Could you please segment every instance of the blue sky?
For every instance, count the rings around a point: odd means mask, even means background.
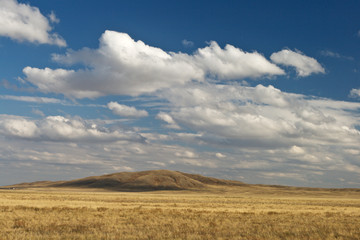
[[[255,183],[327,187],[360,187],[360,35],[359,1],[271,1],[101,1],[79,1],[42,0],[32,1],[0,0],[0,185],[29,181],[70,179],[121,171],[136,171],[154,169],[169,169]]]

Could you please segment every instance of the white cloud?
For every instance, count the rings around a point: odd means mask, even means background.
[[[103,126],[98,126],[94,123],[90,121],[86,121],[80,118],[68,118],[61,116],[49,116],[40,120],[32,120],[17,116],[0,115],[0,133],[6,136],[38,141],[59,141],[70,142],[74,141],[85,142],[107,142],[124,140],[125,141],[138,141],[140,142],[144,140],[142,136],[132,131],[124,131],[120,129],[116,130],[111,130]]]
[[[226,80],[246,78],[254,78],[284,74],[283,70],[271,63],[259,53],[247,53],[229,44],[223,50],[214,41],[207,47],[198,50],[192,55],[181,53],[166,52],[159,48],[149,46],[141,41],[134,41],[128,34],[111,31],[105,31],[100,40],[100,48],[93,50],[87,48],[77,51],[70,51],[65,55],[53,55],[53,60],[69,65],[81,63],[87,68],[77,70],[53,69],[48,68],[42,69],[27,67],[22,70],[26,76],[26,80],[37,86],[40,91],[47,92],[61,93],[71,98],[93,98],[105,95],[128,95],[135,96],[154,92],[163,89],[181,86],[192,81],[203,82],[206,76],[210,75],[218,80]]]
[[[285,95],[280,90],[275,88],[271,85],[267,87],[264,86],[260,84],[255,87],[254,95],[254,99],[258,102],[262,103],[279,107],[285,107],[289,105]]]
[[[266,182],[287,184],[312,185],[305,179],[310,179],[326,186],[330,186],[327,175],[345,174],[349,180],[355,180],[358,176],[353,166],[358,166],[360,133],[355,126],[359,125],[359,115],[360,103],[350,103],[333,101],[326,99],[308,99],[302,95],[285,93],[271,86],[246,87],[238,85],[192,84],[169,92],[174,97],[167,106],[157,117],[170,125],[175,123],[181,126],[184,132],[170,130],[166,133],[157,134],[156,130],[147,129],[145,134],[129,131],[109,126],[102,121],[56,116],[52,116],[38,120],[21,117],[2,115],[0,123],[0,158],[20,164],[38,163],[57,166],[61,164],[61,169],[77,166],[83,169],[97,169],[96,175],[101,175],[105,168],[109,173],[124,166],[134,170],[155,169],[160,166],[186,172],[191,171],[206,175],[233,178],[240,173],[245,182],[262,183]],[[292,172],[297,177],[290,181],[280,180],[287,174],[291,180]],[[333,121],[321,121],[318,116],[332,117]],[[310,113],[305,117],[298,112],[304,109]],[[161,92],[160,97],[169,96]],[[26,169],[35,169],[36,165]],[[270,100],[273,95],[275,100]]]
[[[288,49],[284,49],[271,55],[270,58],[274,63],[278,64],[282,64],[282,65],[295,67],[295,68],[297,72],[298,76],[304,77],[308,76],[312,74],[321,73],[325,73],[325,69],[318,63],[316,59],[309,57],[298,51],[295,52]]]
[[[51,33],[52,29],[47,18],[41,14],[38,8],[25,4],[19,3],[15,0],[0,0],[0,36],[6,36],[19,41],[28,41],[33,43],[48,44],[57,45],[63,47],[67,45],[64,39],[56,33]],[[58,21],[54,13],[50,13],[50,21],[54,22]]]
[[[4,135],[0,134],[0,153],[1,165],[8,170],[15,168],[17,173],[24,171],[27,181],[34,181],[39,180],[39,171],[45,171],[49,176],[40,175],[48,180],[72,179],[81,174],[81,176],[98,175],[120,171],[138,171],[146,169],[151,170],[151,169],[168,168],[174,170],[207,175],[206,169],[217,167],[217,161],[213,154],[203,153],[199,153],[192,149],[175,145],[152,143],[144,143],[132,141],[105,142],[97,141],[88,142],[80,141],[75,142],[55,141],[44,141],[39,144],[37,140],[28,139],[22,140],[18,138],[4,138]],[[6,178],[4,174],[0,174],[0,179],[3,185],[13,183],[19,182],[19,175],[14,178]],[[176,157],[176,153],[184,154],[184,157]],[[34,176],[28,176],[34,172]],[[192,156],[196,158],[187,157]]]
[[[302,95],[285,93],[271,86],[259,85],[255,87],[248,87],[237,85],[203,84],[192,84],[183,88],[163,92],[159,95],[169,100],[172,105],[169,112],[162,113],[170,122],[174,122],[180,127],[196,134],[191,138],[181,138],[185,141],[196,142],[201,145],[208,144],[212,146],[233,146],[245,148],[269,149],[290,148],[294,146],[293,151],[298,150],[303,147],[316,145],[325,146],[334,144],[338,146],[349,147],[354,146],[360,137],[360,132],[355,128],[360,122],[356,113],[360,108],[360,104],[334,101],[326,99],[308,99]],[[324,153],[329,149],[325,149],[317,151]],[[303,156],[304,161],[310,159]]]
[[[271,178],[275,177],[280,178],[288,178],[302,180],[305,178],[300,174],[298,173],[290,173],[274,172],[268,172],[266,173],[262,173],[262,175],[266,178]]]
[[[42,117],[45,117],[45,115],[41,110],[37,109],[33,109],[32,112],[33,113]]]
[[[324,99],[319,98],[321,99],[309,99],[308,102],[311,105],[315,107],[320,108],[326,109],[328,110],[333,109],[338,110],[336,109],[351,110],[355,111],[358,110],[360,107],[360,103],[356,102],[339,101],[335,101],[330,99],[322,98]]]
[[[252,147],[263,147],[287,145],[291,139],[288,139],[287,135],[295,134],[297,129],[287,121],[280,118],[281,117],[275,118],[265,115],[267,113],[245,112],[252,109],[241,108],[231,111],[215,107],[189,107],[187,108],[182,108],[172,114],[175,119],[181,126],[183,125],[195,131],[202,132],[201,140],[209,143],[216,142],[220,145]]]
[[[222,159],[222,158],[226,158],[226,155],[221,153],[217,153],[215,154],[217,158]]]
[[[185,60],[189,56],[182,54],[167,53],[158,48],[149,46],[140,41],[135,41],[127,34],[110,31],[106,31],[100,39],[100,47],[96,50],[85,49],[75,52],[69,52],[64,56],[54,55],[54,60],[69,64],[80,62],[91,68],[74,71],[74,70],[57,69],[53,70],[48,68],[40,69],[28,67],[24,69],[26,79],[35,85],[43,92],[51,92],[62,93],[68,97],[79,98],[92,98],[110,94],[131,95],[136,95],[153,92],[159,89],[183,84],[194,79],[203,80],[203,71],[197,68]]]
[[[56,15],[52,10],[51,12],[48,16],[51,22],[54,23],[59,23],[60,22],[60,18],[59,20]]]
[[[349,96],[353,98],[359,98],[360,96],[360,89],[352,89],[350,92]]]
[[[290,151],[290,153],[298,155],[296,154],[304,154],[305,152],[306,151],[302,148],[295,145],[291,147],[289,151]]]
[[[256,78],[264,76],[283,75],[284,71],[277,66],[271,63],[262,55],[256,52],[251,53],[245,52],[231,45],[227,44],[223,50],[216,42],[212,41],[209,46],[201,49],[198,49],[194,56],[198,64],[210,74],[222,79]]]
[[[9,100],[22,101],[27,102],[44,103],[55,103],[60,104],[65,102],[61,100],[60,99],[44,97],[40,97],[24,96],[5,95],[0,95],[0,99]]]
[[[328,50],[323,50],[319,53],[321,53],[321,55],[328,57],[337,58],[349,60],[354,60],[354,58],[352,57],[342,55],[336,52],[335,52]]]
[[[131,117],[136,117],[136,118],[140,117],[144,117],[148,116],[148,112],[144,110],[138,110],[134,107],[130,107],[125,105],[120,104],[116,102],[109,102],[107,105],[108,108],[115,114],[120,116]]]
[[[54,60],[68,65],[83,64],[85,68],[77,70],[24,68],[25,78],[44,92],[60,93],[72,98],[92,98],[110,94],[145,95],[136,99],[156,99],[146,105],[160,111],[155,118],[164,122],[167,129],[145,129],[146,133],[138,133],[140,128],[128,131],[94,120],[57,116],[52,116],[38,120],[9,116],[0,116],[0,159],[11,157],[20,161],[27,159],[68,164],[73,156],[82,160],[73,160],[78,164],[94,164],[97,168],[108,164],[110,169],[120,169],[124,166],[134,170],[164,166],[183,171],[191,170],[212,175],[228,174],[232,177],[240,173],[248,181],[255,181],[280,179],[286,176],[296,179],[301,186],[309,179],[315,179],[327,183],[326,173],[337,173],[356,174],[352,167],[358,165],[360,134],[360,103],[340,101],[287,93],[270,85],[244,86],[239,82],[228,82],[222,85],[221,80],[264,77],[284,74],[282,70],[258,53],[247,53],[230,45],[222,49],[214,42],[191,55],[167,52],[132,39],[126,34],[108,31],[103,34],[98,49],[83,49],[79,51],[70,51],[65,55],[54,55]],[[135,117],[148,116],[146,111],[110,101],[106,106],[116,114]],[[53,98],[18,98],[6,96],[2,98],[36,102],[47,101],[51,102]],[[315,69],[300,67],[294,63],[298,70],[299,76],[314,73]],[[311,63],[308,57],[296,52],[294,59]],[[6,148],[6,141],[13,141],[13,149]],[[19,151],[21,145],[27,150]],[[208,82],[208,76],[215,78]],[[47,143],[47,148],[40,146]]]
[[[161,112],[157,114],[156,118],[166,122],[167,123],[168,123],[167,127],[170,128],[176,129],[180,129],[180,127],[178,125],[173,119],[170,115],[163,112]]]
[[[0,123],[0,132],[5,135],[18,137],[23,138],[30,138],[36,136],[38,133],[38,129],[35,123],[26,119],[22,118],[15,118],[13,119],[9,119],[1,120]]]
[[[333,52],[329,50],[323,50],[319,53],[321,53],[321,55],[329,57],[340,58],[341,58],[341,55],[339,53]]]
[[[182,44],[186,47],[193,47],[194,45],[195,44],[191,41],[184,39],[183,41],[182,39]]]
[[[194,152],[190,151],[185,151],[183,152],[177,152],[176,151],[175,156],[183,158],[197,158],[197,156]]]
[[[345,151],[350,154],[355,155],[360,155],[360,150],[352,149],[346,149],[343,151]]]
[[[356,165],[352,164],[347,164],[345,167],[345,169],[351,172],[357,172],[355,173],[360,174],[360,167]]]

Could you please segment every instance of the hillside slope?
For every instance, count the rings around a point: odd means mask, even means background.
[[[156,190],[176,190],[205,189],[212,185],[221,186],[242,186],[246,184],[236,181],[225,180],[197,175],[168,170],[151,170],[153,171],[129,172],[122,172],[98,176],[94,176],[68,181],[63,181],[53,182],[47,181],[28,183],[24,183],[10,186],[8,187],[23,188],[56,187],[92,188],[99,188],[111,190],[147,191]]]

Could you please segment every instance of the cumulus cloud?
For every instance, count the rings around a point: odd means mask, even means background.
[[[261,103],[275,106],[280,107],[285,107],[289,106],[289,103],[287,99],[286,94],[284,94],[278,89],[277,89],[271,85],[267,87],[264,86],[260,84],[254,88],[254,100]]]
[[[138,110],[134,107],[130,107],[125,105],[120,104],[116,102],[109,102],[107,105],[108,108],[115,114],[120,116],[131,117],[144,117],[148,116],[148,112],[144,110]]]
[[[29,138],[33,137],[38,134],[37,133],[38,128],[37,127],[35,123],[26,119],[22,118],[16,118],[12,119],[2,119],[0,123],[1,129],[0,131],[5,135],[18,137],[23,138]]]
[[[360,123],[360,103],[335,101],[325,99],[309,98],[303,95],[286,93],[272,86],[259,85],[255,87],[242,86],[238,84],[215,84],[214,83],[190,83],[181,87],[164,90],[158,93],[159,98],[168,100],[167,104],[156,117],[170,126],[177,125],[176,129],[162,129],[160,134],[156,129],[147,129],[145,134],[140,134],[135,131],[128,131],[93,120],[56,116],[52,116],[37,120],[13,116],[0,116],[0,156],[4,159],[14,158],[18,162],[45,162],[49,164],[78,164],[80,168],[84,163],[94,169],[110,168],[110,172],[125,166],[135,170],[163,168],[176,169],[180,171],[192,171],[219,177],[228,176],[232,179],[241,173],[245,182],[259,183],[270,182],[275,183],[276,178],[283,184],[312,185],[308,180],[317,181],[319,185],[330,186],[327,176],[340,173],[353,181],[359,177],[352,166],[358,166],[360,133],[358,127]],[[275,173],[294,174],[299,177],[284,182],[281,175]],[[145,136],[147,144],[143,144]],[[70,161],[74,156],[76,160]]]
[[[359,123],[358,114],[350,113],[347,109],[360,110],[360,104],[347,104],[335,101],[319,99],[307,99],[304,95],[286,93],[271,86],[259,85],[255,87],[246,87],[238,85],[193,84],[189,87],[163,93],[163,97],[168,99],[173,106],[172,111],[161,113],[167,117],[169,122],[175,122],[184,129],[189,129],[198,134],[192,139],[202,144],[206,143],[212,145],[275,149],[282,148],[290,148],[294,146],[293,150],[298,149],[303,146],[334,144],[349,147],[355,145],[359,141],[360,133],[356,127]]]
[[[56,45],[62,47],[66,46],[66,43],[64,39],[56,33],[52,33],[52,28],[49,23],[49,20],[43,15],[41,13],[37,7],[34,7],[27,4],[18,3],[16,0],[0,0],[0,36],[6,36],[19,41],[28,41],[33,43],[48,44]],[[51,22],[57,22],[59,21],[55,14],[52,12],[49,17]]]
[[[153,92],[159,89],[178,85],[196,79],[202,80],[204,75],[202,71],[186,61],[181,59],[189,57],[181,54],[174,54],[168,53],[158,48],[149,46],[141,41],[135,41],[127,34],[110,31],[106,31],[100,39],[100,47],[96,50],[85,49],[75,52],[69,52],[65,55],[54,55],[54,60],[68,64],[73,64],[79,61],[90,68],[75,70],[56,69],[54,70],[48,68],[42,69],[28,67],[24,69],[27,80],[35,85],[43,92],[52,92],[61,93],[69,97],[78,98],[92,98],[109,94],[132,95],[136,95]]]
[[[180,127],[178,125],[169,114],[162,112],[161,112],[157,114],[156,118],[166,122],[167,123],[169,124],[166,127],[174,129],[180,129]]]
[[[358,165],[360,133],[359,129],[360,123],[360,103],[336,101],[328,99],[312,98],[299,94],[292,94],[284,92],[272,86],[259,85],[255,87],[249,87],[238,85],[202,84],[191,84],[191,85],[161,93],[161,97],[168,99],[172,107],[165,114],[178,124],[184,130],[169,135],[177,142],[185,142],[201,149],[209,147],[214,151],[212,155],[226,164],[228,171],[241,172],[245,179],[260,182],[265,179],[258,173],[265,170],[267,177],[274,179],[282,178],[272,173],[281,172],[287,174],[294,170],[299,178],[293,178],[293,182],[288,181],[284,184],[297,184],[302,185],[311,184],[307,179],[316,179],[325,186],[327,181],[324,173],[348,174],[350,179],[356,176],[350,174],[349,164]],[[227,157],[221,158],[220,152]],[[245,174],[250,171],[253,175]],[[221,169],[221,162],[217,169]]]
[[[216,42],[212,41],[209,46],[201,49],[198,49],[194,56],[198,64],[209,73],[221,79],[226,79],[255,78],[274,75],[283,75],[284,71],[277,66],[271,63],[263,56],[257,52],[249,53],[243,51],[231,45],[227,44],[223,50]]]
[[[360,89],[352,89],[350,92],[349,96],[353,98],[359,98],[360,96]]]
[[[323,73],[325,73],[325,69],[318,63],[316,59],[309,57],[305,55],[299,51],[293,51],[288,49],[284,49],[271,55],[270,58],[274,63],[289,66],[295,67],[298,76],[304,77],[308,76],[312,74]]]
[[[66,65],[68,69],[42,69],[27,67],[23,70],[27,80],[44,92],[60,93],[72,98],[93,98],[110,94],[118,94],[135,96],[143,95],[137,99],[154,99],[158,112],[155,118],[164,122],[166,129],[146,129],[146,133],[128,131],[89,120],[58,116],[52,116],[37,120],[11,116],[2,116],[0,123],[0,143],[22,139],[31,142],[42,141],[47,144],[75,144],[72,154],[79,156],[86,155],[85,164],[97,162],[99,167],[108,162],[112,169],[120,169],[124,166],[136,170],[160,167],[188,171],[191,164],[191,170],[212,174],[228,174],[232,178],[239,173],[248,181],[257,182],[266,179],[280,179],[289,176],[304,185],[307,179],[315,179],[326,183],[327,178],[321,178],[322,174],[339,172],[356,174],[350,166],[358,166],[360,134],[360,103],[330,100],[284,92],[271,85],[243,86],[240,81],[222,82],[229,80],[269,77],[284,74],[283,70],[257,52],[248,53],[230,45],[221,48],[215,41],[191,54],[166,52],[159,48],[149,46],[141,41],[136,41],[124,33],[106,31],[100,39],[99,49],[84,49],[77,51],[69,51],[64,55],[54,55],[53,60]],[[298,52],[291,52],[286,58],[283,50],[271,56],[289,63],[296,68],[300,77],[325,71],[317,61]],[[148,112],[110,101],[107,106],[114,114],[131,117],[146,117]],[[44,150],[37,148],[37,153],[27,152],[35,160],[43,155],[51,160],[60,159],[65,162],[69,160],[68,145],[57,154],[44,155]],[[0,144],[0,158],[5,153],[16,158],[17,154]],[[38,98],[26,100],[42,101]],[[354,88],[354,96],[359,96]],[[154,106],[151,101],[148,106]]]
[[[139,40],[135,41],[128,34],[111,31],[107,31],[101,36],[99,48],[94,50],[86,48],[78,51],[69,51],[64,55],[53,55],[53,60],[68,65],[79,63],[83,64],[86,68],[75,70],[26,67],[22,70],[26,76],[26,80],[37,86],[40,91],[60,93],[72,98],[93,98],[105,95],[117,94],[134,96],[151,93],[163,89],[180,86],[193,81],[203,82],[206,76],[211,76],[219,80],[228,80],[246,78],[254,78],[284,74],[284,71],[257,52],[249,53],[230,45],[226,45],[224,49],[220,48],[216,42],[211,42],[210,46],[198,50],[192,55],[181,53],[166,52],[159,48],[150,46]]]
[[[0,133],[8,137],[18,138],[23,139],[41,141],[78,142],[76,141],[85,142],[108,142],[125,140],[124,141],[142,141],[145,139],[140,135],[131,131],[115,130],[111,130],[103,126],[97,126],[95,123],[78,118],[68,118],[61,116],[49,116],[40,120],[33,120],[17,116],[13,116],[1,115],[0,120]]]

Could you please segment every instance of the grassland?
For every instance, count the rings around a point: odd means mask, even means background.
[[[242,187],[215,188],[211,191],[166,191],[144,192],[114,192],[68,189],[0,190],[0,239],[144,239],[360,239],[360,193],[356,191],[316,191],[284,189],[274,189],[262,186]]]

